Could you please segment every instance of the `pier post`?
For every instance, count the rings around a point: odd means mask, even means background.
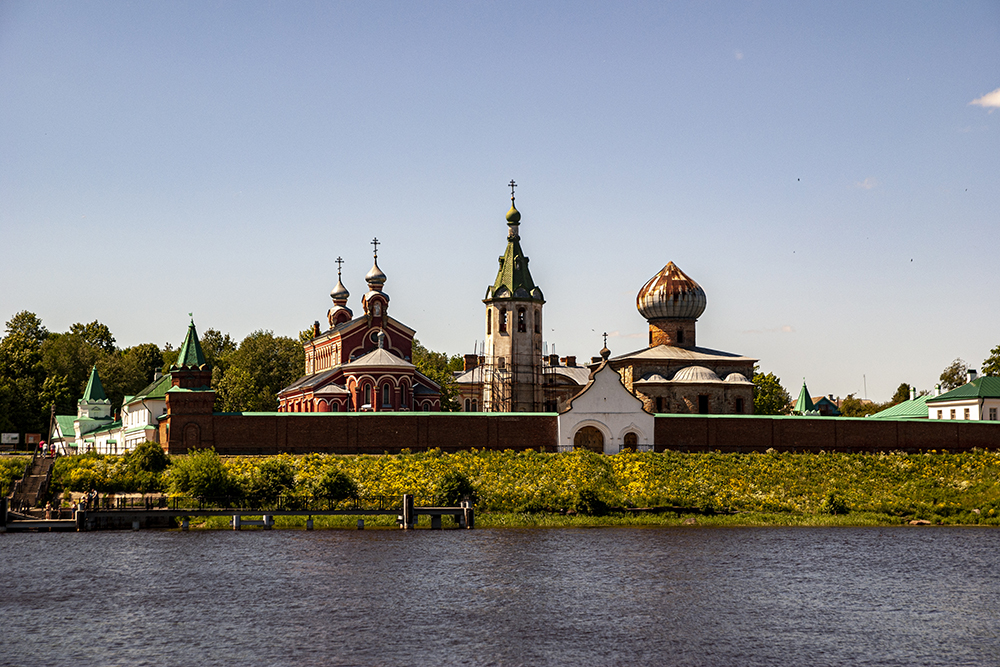
[[[184,531],[189,531],[189,518],[187,517],[183,517],[181,523],[181,530]]]
[[[132,523],[132,529],[133,531],[137,531],[139,530],[141,525],[141,521],[139,520],[133,520]]]
[[[414,503],[413,496],[408,494],[403,494],[403,506],[402,510],[403,514],[403,530],[415,529],[416,519],[414,512]]]
[[[307,518],[306,525],[306,530],[309,531],[313,530],[314,527],[312,515]]]
[[[359,518],[357,521],[357,529],[359,530],[363,530],[365,526],[365,523],[363,518]]]
[[[262,515],[263,525],[263,530],[272,530],[274,523],[274,519],[272,515]]]
[[[442,530],[442,519],[441,515],[437,514],[436,515],[432,515],[431,520],[431,530]]]
[[[235,514],[232,519],[233,530],[237,531],[241,530],[241,515]]]

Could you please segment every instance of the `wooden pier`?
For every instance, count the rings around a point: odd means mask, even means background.
[[[191,518],[222,516],[231,517],[231,526],[235,531],[250,526],[270,530],[274,525],[274,517],[281,516],[307,517],[306,530],[312,530],[314,516],[358,516],[358,529],[364,528],[364,517],[395,515],[400,529],[415,530],[421,515],[431,517],[431,529],[442,530],[442,516],[453,516],[459,528],[472,530],[475,526],[474,508],[470,502],[464,501],[457,507],[415,506],[413,495],[403,495],[401,504],[388,507],[364,508],[359,506],[343,509],[267,509],[257,508],[153,507],[146,505],[131,507],[108,507],[89,510],[77,510],[72,519],[38,519],[25,517],[7,511],[5,499],[0,499],[0,532],[42,530],[70,530],[83,531],[117,529],[166,528],[174,525],[176,519],[181,520],[181,530],[188,530]]]

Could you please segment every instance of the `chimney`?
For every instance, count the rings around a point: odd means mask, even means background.
[[[569,367],[575,367],[576,365],[576,357],[574,356],[567,356],[566,359],[566,366]]]
[[[977,378],[977,371],[973,369],[968,369],[966,376],[967,383],[971,383],[973,381]]]
[[[915,400],[917,397],[917,391],[915,387],[911,385],[910,390],[910,400]]]
[[[464,362],[463,369],[464,371],[468,371],[472,370],[478,366],[479,357],[475,354],[466,354],[462,357]]]
[[[941,395],[941,385],[937,384],[934,389],[933,396],[937,396]]]
[[[315,338],[319,336],[320,334],[320,326],[319,321],[314,321],[313,328],[313,337]]]
[[[557,354],[552,354],[550,355],[549,356],[549,364],[552,368],[553,367],[559,366],[559,358]]]

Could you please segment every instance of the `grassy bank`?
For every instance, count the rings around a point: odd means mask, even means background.
[[[529,451],[470,451],[451,454],[434,451],[376,456],[313,455],[262,457],[223,457],[222,464],[234,489],[260,483],[263,470],[282,468],[293,471],[284,493],[313,493],[319,481],[333,469],[346,473],[364,496],[398,497],[408,492],[425,504],[437,494],[446,476],[460,474],[475,487],[479,526],[675,525],[692,516],[699,525],[886,525],[921,519],[942,524],[1000,525],[1000,452],[903,454],[781,453],[747,454],[627,453],[607,457],[587,452],[552,454]],[[60,479],[84,478],[107,491],[128,492],[127,478],[114,478],[123,467],[120,457],[90,457],[60,462]],[[173,464],[147,484],[170,490],[172,469],[181,461],[176,456]],[[354,519],[316,519],[316,527],[354,527]],[[677,507],[681,512],[629,513],[614,508]],[[381,525],[368,519],[367,526]]]

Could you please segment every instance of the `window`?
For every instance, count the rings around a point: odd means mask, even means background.
[[[536,310],[534,318],[534,333],[541,333],[541,317],[540,310]]]
[[[522,307],[518,309],[518,332],[527,332],[526,315],[526,309]]]
[[[500,333],[507,333],[507,312],[506,308],[501,308],[499,316],[499,320],[498,324]]]
[[[491,321],[492,309],[487,308],[486,327],[486,331],[487,335],[491,335]]]
[[[969,407],[964,409],[964,414],[963,419],[965,420],[969,420],[970,418],[970,411]]]
[[[390,385],[384,384],[382,390],[382,404],[385,408],[391,406],[391,394]]]
[[[637,445],[637,434],[633,432],[625,433],[624,440],[624,446],[626,447],[635,448]]]
[[[470,412],[471,405],[471,401],[467,398],[464,402],[464,408],[466,412]]]
[[[709,414],[709,397],[706,395],[698,395],[698,406],[699,414]]]
[[[371,392],[372,387],[370,385],[366,385],[364,389],[364,405],[371,405],[372,401]]]
[[[332,412],[338,412],[339,410],[339,403],[337,402],[331,402],[330,405],[329,410]]]
[[[684,333],[683,329],[678,329],[677,331],[677,335],[676,337],[677,343],[682,344],[684,343]]]
[[[473,399],[471,405],[471,411],[474,412],[478,412],[478,401],[475,399]],[[995,414],[995,410],[994,408],[994,412]]]
[[[955,409],[951,409],[950,412],[950,419],[952,420],[956,419],[956,411]]]
[[[657,413],[663,412],[663,397],[657,396],[655,399],[655,409]]]
[[[992,407],[990,408],[989,409],[989,420],[993,421],[997,421],[997,408],[993,407]]]
[[[744,398],[737,398],[735,402],[735,410],[737,414],[742,414],[744,411]]]
[[[943,411],[939,409],[938,411],[937,409],[937,419],[939,419],[939,420],[943,418]]]

